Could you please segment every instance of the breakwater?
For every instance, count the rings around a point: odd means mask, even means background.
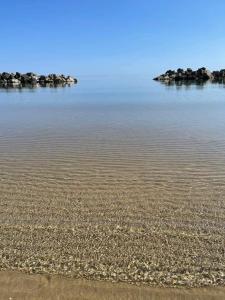
[[[57,75],[58,74],[39,75],[35,73],[30,72],[23,74],[18,72],[14,73],[2,72],[4,73],[0,73],[0,87],[21,87],[29,85],[31,86],[35,86],[39,85],[42,86],[51,85],[49,86],[72,84],[77,83],[77,79],[69,75],[63,75],[65,74]]]
[[[177,82],[189,82],[193,81],[200,82],[205,82],[209,80],[216,82],[224,82],[225,80],[225,69],[221,69],[220,71],[211,71],[204,67],[203,67],[196,70],[192,70],[191,68],[187,68],[186,70],[179,68],[176,70],[167,70],[165,73],[158,76],[154,78],[154,80],[159,81],[166,82],[164,83]]]

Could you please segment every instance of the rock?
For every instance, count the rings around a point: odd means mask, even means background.
[[[29,84],[30,78],[28,75],[24,74],[22,75],[21,76],[21,83],[24,84]]]
[[[203,80],[207,80],[211,78],[212,78],[212,73],[208,70],[205,68],[201,68],[197,70],[197,77]]]
[[[37,74],[30,72],[29,72],[25,74],[28,76],[31,77],[37,77]]]
[[[170,76],[176,73],[176,72],[172,70],[168,70],[168,72],[167,70],[165,74],[168,74]]]
[[[0,82],[0,86],[7,86],[7,80],[5,79],[1,79]]]
[[[187,68],[186,70],[179,68],[178,67],[177,71],[172,70],[168,70],[163,74],[159,76],[154,78],[154,80],[160,81],[167,82],[171,83],[172,81],[179,82],[196,81],[198,82],[210,80],[214,81],[212,82],[225,80],[225,69],[223,69],[219,71],[214,71],[212,72],[204,67],[195,70],[194,72],[191,68]]]
[[[20,85],[21,83],[21,81],[15,78],[11,78],[13,79],[10,79],[6,82],[10,85]]]
[[[179,68],[177,69],[177,73],[181,73],[181,74],[185,71],[183,69]]]
[[[17,72],[16,73],[15,78],[18,79],[22,78],[21,77],[21,73]]]
[[[46,81],[46,76],[44,75],[40,75],[39,78],[39,82],[42,81]]]
[[[69,75],[66,79],[67,82],[74,82],[74,78],[70,76]]]
[[[77,83],[77,80],[71,76],[67,76],[63,74],[59,75],[55,74],[44,75],[40,75],[40,76],[32,72],[28,72],[24,74],[18,73],[20,72],[12,73],[2,72],[4,73],[0,73],[0,85],[6,87],[4,86],[11,85],[9,86],[15,85],[19,85],[23,86],[28,85],[35,85],[39,84],[42,86],[46,86],[47,84],[51,86],[59,85],[62,86],[67,84],[76,83]]]
[[[64,78],[60,77],[61,76],[56,76],[54,79],[54,83],[56,84],[60,84],[64,82]]]
[[[11,74],[6,72],[3,72],[1,76],[2,78],[3,79],[9,80],[7,79],[9,79]]]

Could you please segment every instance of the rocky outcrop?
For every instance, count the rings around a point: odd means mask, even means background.
[[[195,81],[198,82],[211,80],[214,81],[225,81],[225,70],[215,71],[212,72],[204,67],[203,67],[196,70],[192,70],[191,68],[187,68],[186,70],[180,68],[175,71],[173,70],[169,70],[165,73],[153,79],[155,80],[165,82],[174,82],[172,81],[179,82]]]
[[[44,75],[38,75],[34,73],[30,72],[24,74],[18,73],[20,72],[12,73],[2,72],[4,73],[0,73],[0,87],[21,87],[29,85],[34,86],[38,86],[36,85],[42,86],[51,85],[49,86],[63,85],[77,83],[77,79],[71,76],[59,75],[54,74]]]

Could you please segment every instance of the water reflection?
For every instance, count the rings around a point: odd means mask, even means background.
[[[160,83],[161,84],[169,88],[174,87],[178,90],[181,89],[190,89],[194,87],[194,88],[199,89],[203,89],[203,88],[212,84],[212,85],[216,85],[220,87],[225,88],[225,80],[210,80],[204,81],[188,80],[181,80],[179,81],[159,81]]]
[[[0,84],[0,90],[11,91],[17,91],[21,92],[25,89],[26,90],[31,90],[33,91],[38,88],[64,88],[74,86],[76,83],[40,83],[36,84]]]

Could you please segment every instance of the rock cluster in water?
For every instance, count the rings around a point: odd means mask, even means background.
[[[192,70],[191,68],[187,68],[186,70],[180,68],[175,71],[176,70],[169,70],[167,71],[163,74],[153,79],[155,80],[165,82],[171,82],[175,81],[179,82],[180,81],[185,82],[190,81],[194,81],[198,82],[210,80],[219,82],[220,80],[221,82],[225,81],[225,69],[223,69],[219,71],[214,71],[212,72],[204,67],[203,67],[196,70]]]
[[[66,84],[77,83],[77,79],[71,76],[59,75],[54,74],[44,75],[38,75],[34,73],[30,72],[28,73],[22,74],[18,72],[14,73],[10,73],[4,72],[0,74],[0,86],[3,87],[14,87],[31,85],[34,86],[38,85],[42,86],[51,85],[61,85]]]

